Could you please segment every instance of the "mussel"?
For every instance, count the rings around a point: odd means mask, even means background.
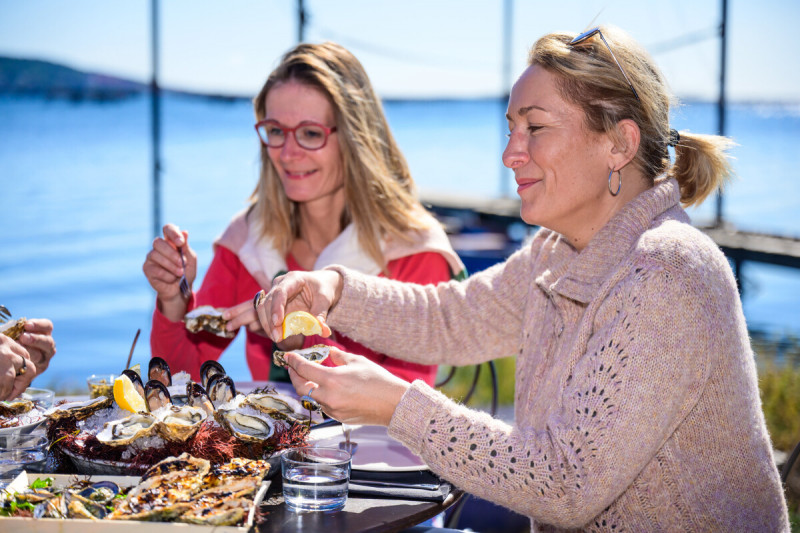
[[[109,504],[116,496],[121,491],[120,486],[112,481],[105,480],[93,483],[89,486],[79,491],[78,494],[88,500],[102,504]]]
[[[130,379],[138,393],[144,398],[145,396],[144,385],[139,374],[135,371],[130,369],[126,369],[122,371],[122,375],[126,376]]]
[[[216,374],[210,378],[206,387],[209,397],[215,407],[218,407],[234,398],[236,395],[236,389],[233,381],[228,375]]]
[[[171,396],[165,385],[161,382],[152,378],[144,387],[144,399],[149,411],[152,412],[162,407],[168,406],[172,406]]]
[[[208,394],[202,385],[195,382],[189,382],[187,385],[187,396],[188,398],[187,405],[204,410],[207,414],[213,416],[215,408]]]
[[[167,362],[163,358],[157,357],[151,357],[148,368],[148,380],[156,380],[161,382],[167,387],[172,385],[172,380],[170,368]]]
[[[209,391],[209,380],[214,376],[219,374],[226,375],[225,371],[221,364],[214,360],[207,360],[201,365],[200,370],[201,385]]]

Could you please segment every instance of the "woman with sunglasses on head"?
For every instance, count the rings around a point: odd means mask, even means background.
[[[531,517],[533,531],[788,531],[787,511],[760,404],[755,364],[734,276],[725,257],[711,240],[694,228],[682,206],[700,203],[730,175],[726,138],[672,131],[669,124],[670,95],[659,71],[647,53],[621,31],[604,28],[581,35],[554,32],[539,39],[530,51],[528,67],[513,86],[508,106],[509,139],[502,160],[515,173],[523,220],[542,227],[530,243],[503,263],[464,280],[423,287],[370,278],[341,266],[280,277],[258,309],[259,318],[272,338],[280,338],[279,324],[286,312],[304,308],[368,347],[415,362],[466,365],[517,353],[514,424],[462,407],[421,382],[404,383],[359,356],[332,349],[336,368],[321,368],[292,353],[286,356],[296,391],[311,396],[329,415],[344,422],[387,425],[389,434],[419,455],[433,471],[468,492]],[[407,330],[416,332],[413,350],[400,341]]]
[[[197,380],[202,362],[218,358],[232,340],[207,333],[189,334],[181,320],[188,311],[204,304],[223,309],[229,331],[235,333],[242,325],[247,329],[246,356],[253,380],[288,380],[284,369],[272,365],[273,342],[264,334],[253,309],[253,295],[262,289],[269,289],[275,276],[288,271],[318,269],[331,264],[344,264],[362,273],[422,284],[441,282],[463,274],[463,266],[440,225],[420,204],[408,167],[389,129],[381,105],[360,62],[349,52],[335,43],[302,44],[288,51],[254,100],[257,132],[261,140],[261,175],[248,208],[236,215],[215,244],[215,254],[199,290],[186,297],[180,291],[180,278],[184,273],[190,285],[196,276],[197,254],[188,246],[188,233],[171,224],[164,226],[164,237],[156,239],[142,269],[158,295],[151,337],[151,354],[166,359],[173,371],[186,369]],[[365,348],[336,331],[331,338],[294,336],[276,344],[282,351],[324,343],[363,355],[405,380],[421,379],[432,385],[437,367],[397,360]]]

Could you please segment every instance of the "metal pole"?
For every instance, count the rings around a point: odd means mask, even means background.
[[[513,28],[513,0],[504,0],[503,9],[503,47],[502,68],[501,77],[504,91],[500,101],[501,113],[501,149],[505,148],[504,144],[506,143],[505,133],[507,129],[507,121],[505,117],[507,105],[510,94],[512,62],[511,58],[512,54]],[[508,171],[501,161],[500,170],[500,193],[501,197],[509,197],[509,192]]]
[[[718,107],[718,126],[717,131],[718,135],[725,135],[726,101],[725,91],[726,83],[726,64],[727,42],[726,28],[727,18],[727,0],[722,0],[722,8],[720,30],[720,77]],[[716,200],[716,220],[715,224],[718,228],[723,222],[723,194],[721,190],[718,190]]]
[[[160,91],[158,83],[159,58],[158,25],[158,0],[151,0],[151,40],[152,78],[150,86],[151,98],[151,120],[153,171],[152,177],[153,185],[153,237],[158,237],[161,232],[161,190],[160,175],[161,171],[160,156]]]
[[[301,43],[305,41],[305,32],[306,16],[306,12],[304,8],[304,0],[297,0],[298,18],[298,43]]]

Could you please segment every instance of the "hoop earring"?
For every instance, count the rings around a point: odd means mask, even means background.
[[[616,170],[612,169],[611,170],[608,177],[608,188],[611,195],[616,197],[620,193],[621,187],[621,171],[616,171],[619,177],[618,184],[616,191],[612,189],[611,181],[613,174]]]

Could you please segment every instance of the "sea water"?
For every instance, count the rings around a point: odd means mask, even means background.
[[[34,380],[34,386],[84,393],[89,374],[118,373],[124,366],[138,328],[142,330],[131,363],[145,367],[150,356],[149,335],[155,297],[141,270],[154,236],[152,169],[149,99],[140,97],[113,102],[72,102],[40,98],[0,96],[0,302],[18,316],[51,318],[58,351],[48,371]],[[167,95],[162,102],[160,223],[173,222],[189,232],[189,243],[198,255],[198,288],[213,254],[212,243],[236,212],[244,207],[258,179],[259,149],[251,103]],[[451,193],[479,197],[513,196],[515,187],[511,173],[502,167],[500,158],[505,140],[505,103],[498,100],[389,101],[384,104],[388,120],[421,192]],[[733,151],[736,178],[725,188],[723,218],[742,229],[800,236],[800,196],[797,173],[800,163],[800,106],[732,104],[728,110],[729,133],[738,144]],[[743,307],[750,328],[778,336],[798,334],[800,322],[800,270],[746,262],[743,271]],[[673,127],[714,134],[717,112],[711,103],[690,103],[674,112]],[[243,335],[239,335],[219,361],[236,381],[251,378],[244,357]],[[700,208],[688,211],[697,224],[714,217],[712,198]]]

